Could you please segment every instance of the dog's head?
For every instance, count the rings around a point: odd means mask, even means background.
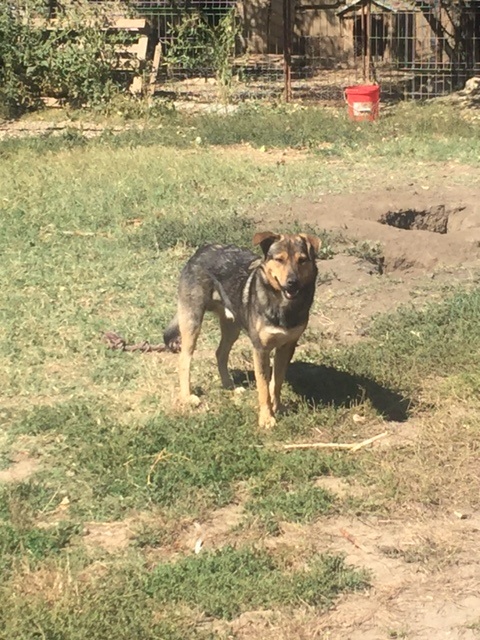
[[[282,293],[287,300],[292,300],[307,286],[314,283],[317,274],[316,259],[321,243],[317,237],[305,234],[289,235],[277,234],[270,232],[256,233],[253,239],[253,245],[260,245],[264,255],[263,270],[271,286]]]

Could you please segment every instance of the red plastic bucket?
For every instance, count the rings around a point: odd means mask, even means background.
[[[350,86],[345,89],[345,97],[348,104],[348,113],[351,120],[358,121],[373,121],[378,117],[380,96],[380,87],[377,85],[358,85],[356,86]]]

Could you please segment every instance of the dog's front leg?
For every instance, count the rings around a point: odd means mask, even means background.
[[[257,387],[259,403],[259,426],[262,428],[272,428],[275,424],[269,388],[270,378],[270,352],[266,350],[260,350],[254,349],[253,355],[255,375]]]
[[[280,402],[281,390],[285,377],[286,371],[295,351],[296,346],[296,342],[291,342],[277,348],[275,354],[273,372],[272,378],[270,384],[270,393],[272,404],[273,413],[276,413],[280,407]]]

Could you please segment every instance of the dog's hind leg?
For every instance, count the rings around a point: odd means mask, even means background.
[[[240,325],[234,322],[224,314],[219,315],[221,331],[221,340],[216,352],[218,368],[222,384],[224,388],[233,388],[233,383],[228,370],[228,360],[231,349],[238,337],[240,332]]]
[[[272,376],[270,384],[270,395],[272,402],[272,409],[274,413],[278,411],[280,407],[280,401],[281,389],[284,381],[287,368],[293,356],[296,346],[296,342],[290,342],[276,349],[275,353]]]
[[[193,309],[186,305],[179,303],[178,310],[178,318],[179,330],[181,341],[181,349],[179,359],[180,399],[182,403],[199,404],[199,398],[191,394],[191,378],[190,373],[191,365],[191,361],[200,331],[204,313],[204,308]]]

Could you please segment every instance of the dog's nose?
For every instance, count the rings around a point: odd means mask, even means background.
[[[297,278],[293,276],[294,277],[289,277],[286,282],[286,286],[289,288],[294,288],[298,286],[298,280]]]

